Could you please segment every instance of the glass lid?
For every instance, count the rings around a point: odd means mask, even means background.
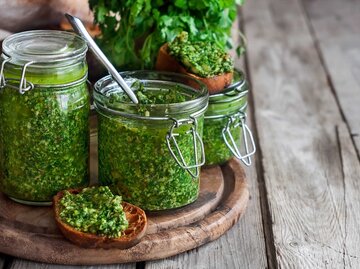
[[[3,42],[2,46],[3,54],[8,57],[11,57],[11,63],[22,65],[29,62],[42,63],[58,63],[62,65],[67,65],[67,62],[73,62],[73,60],[84,57],[87,50],[86,42],[79,36],[73,33],[63,31],[45,30],[36,30],[34,31],[20,32],[7,37]]]
[[[166,72],[148,71],[129,71],[120,73],[124,80],[132,89],[139,100],[139,104],[132,103],[122,89],[114,81],[111,76],[106,76],[95,83],[94,97],[96,106],[106,108],[110,112],[117,112],[138,115],[155,116],[155,117],[172,115],[180,113],[190,113],[201,110],[207,106],[208,98],[208,92],[206,86],[200,81],[186,75]]]
[[[232,102],[236,101],[241,98],[242,98],[247,95],[249,88],[248,84],[246,80],[243,72],[235,69],[233,73],[233,80],[231,84],[221,92],[219,93],[213,94],[209,96],[209,103],[215,103]]]

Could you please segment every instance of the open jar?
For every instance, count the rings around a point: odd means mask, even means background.
[[[221,93],[214,94],[209,96],[209,105],[205,114],[203,138],[206,157],[206,165],[213,165],[222,164],[234,156],[240,160],[246,165],[251,165],[251,157],[256,151],[255,145],[251,130],[246,124],[246,112],[247,104],[248,84],[242,72],[234,70],[234,76],[233,83]],[[240,151],[243,145],[245,152]]]
[[[98,115],[99,178],[100,184],[112,186],[112,189],[122,195],[124,200],[139,206],[146,210],[153,211],[176,208],[189,204],[197,199],[199,191],[199,180],[200,168],[205,162],[202,138],[204,114],[208,103],[208,93],[206,87],[200,82],[188,76],[163,72],[143,71],[121,72],[125,80],[136,93],[140,104],[136,105],[130,101],[120,87],[108,76],[100,80],[95,84],[94,95],[95,105]]]
[[[60,31],[39,31],[21,32],[10,36],[3,41],[2,48],[0,76],[0,187],[1,191],[14,200],[22,203],[38,205],[50,205],[54,194],[64,189],[88,186],[88,175],[89,129],[88,122],[90,102],[86,82],[88,69],[85,58],[87,46],[83,39],[74,34]]]

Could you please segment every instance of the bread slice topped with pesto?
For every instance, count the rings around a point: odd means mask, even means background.
[[[229,54],[219,47],[214,43],[199,41],[190,41],[187,32],[183,32],[171,42],[164,44],[160,49],[157,57],[156,66],[156,70],[175,72],[180,72],[192,76],[206,84],[210,93],[218,93],[231,84],[233,76],[233,62]]]
[[[82,247],[91,248],[116,248],[125,249],[137,244],[146,233],[147,223],[147,219],[144,211],[138,207],[123,201],[120,195],[114,195],[107,186],[102,186],[98,187],[90,187],[82,189],[72,189],[59,192],[53,199],[55,218],[57,225],[65,237],[72,242]]]

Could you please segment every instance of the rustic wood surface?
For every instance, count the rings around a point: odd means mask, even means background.
[[[359,193],[349,187],[357,184],[359,174],[352,173],[344,176],[344,159],[341,141],[344,137],[351,141],[350,132],[342,127],[344,123],[342,117],[338,101],[333,92],[315,40],[301,1],[289,0],[258,0],[247,2],[244,10],[246,34],[249,42],[248,59],[254,97],[255,118],[262,158],[263,175],[266,186],[267,202],[272,224],[268,237],[274,240],[268,248],[268,254],[274,257],[270,266],[282,268],[359,268],[358,240],[353,235],[359,233],[360,226],[356,225],[359,213],[352,215],[348,212],[358,205],[360,197]],[[353,163],[358,163],[357,156],[344,152]],[[333,36],[330,42],[337,43],[337,37]],[[359,111],[359,105],[353,104],[353,109]],[[324,9],[329,2],[322,1]],[[342,137],[338,134],[341,127]],[[352,1],[353,5],[357,5],[356,1]],[[327,9],[328,13],[333,9]]]
[[[17,259],[10,265],[9,269],[60,269],[67,269],[71,268],[82,269],[136,269],[136,265],[135,263],[125,264],[107,265],[87,266],[74,266],[60,265],[56,265],[42,264],[31,261]]]
[[[199,199],[187,207],[155,214],[148,214],[149,223],[148,224],[150,233],[147,233],[140,243],[131,248],[124,250],[114,248],[108,249],[89,249],[81,248],[67,241],[61,234],[54,223],[52,209],[48,207],[38,208],[21,205],[14,202],[2,195],[0,197],[0,251],[15,256],[37,261],[59,264],[78,264],[82,265],[123,263],[164,258],[189,250],[216,239],[233,226],[244,212],[248,201],[249,195],[244,171],[237,160],[231,160],[223,167],[223,171],[218,167],[203,169],[201,176],[201,189]],[[207,210],[207,205],[212,203],[215,198],[217,202],[212,210]],[[208,213],[199,219],[198,212],[206,212]],[[212,189],[216,185],[220,191]],[[227,183],[225,189],[223,183]]]
[[[202,170],[201,192],[197,201],[186,207],[163,213],[148,213],[148,225],[147,234],[151,234],[170,229],[190,224],[202,219],[214,210],[219,204],[221,199],[223,198],[224,186],[223,176],[219,167],[213,167]],[[58,229],[55,223],[51,207],[32,207],[19,204],[12,201],[0,193],[0,225],[2,233],[12,233],[14,229],[19,229],[24,232],[39,233],[57,235]],[[6,243],[0,237],[0,243]],[[3,248],[0,244],[0,250]]]
[[[346,122],[348,124],[352,138],[355,142],[357,149],[358,155],[360,155],[360,115],[359,111],[360,97],[360,81],[359,77],[360,71],[360,2],[347,0],[343,1],[329,0],[320,0],[316,1],[306,0],[304,4],[306,12],[309,18],[309,24],[313,29],[314,39],[317,43],[319,52],[329,79],[330,86],[335,93]]]
[[[246,2],[241,11],[242,17],[241,24],[247,37],[248,49],[244,58],[248,78],[251,84],[249,111],[258,149],[253,167],[246,170],[251,198],[245,215],[234,227],[217,240],[190,251],[166,259],[135,264],[79,267],[89,269],[138,268],[154,269],[159,268],[254,268],[360,268],[360,72],[360,0],[254,0]],[[49,265],[6,257],[7,268],[78,268],[78,267]],[[0,269],[6,260],[0,256]]]

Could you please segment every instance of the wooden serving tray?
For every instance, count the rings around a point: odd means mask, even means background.
[[[78,247],[65,239],[56,226],[51,207],[36,207],[17,204],[0,193],[0,252],[18,257],[41,262],[60,264],[87,265],[121,263],[161,259],[192,249],[218,238],[234,225],[244,212],[249,198],[249,194],[244,171],[238,161],[233,159],[223,166],[218,166],[202,169],[201,177],[200,195],[196,202],[182,208],[158,213],[148,213],[148,228],[145,236],[140,243],[133,247],[125,250],[115,249],[87,249]],[[92,177],[96,177],[96,147],[92,147],[91,157]]]

